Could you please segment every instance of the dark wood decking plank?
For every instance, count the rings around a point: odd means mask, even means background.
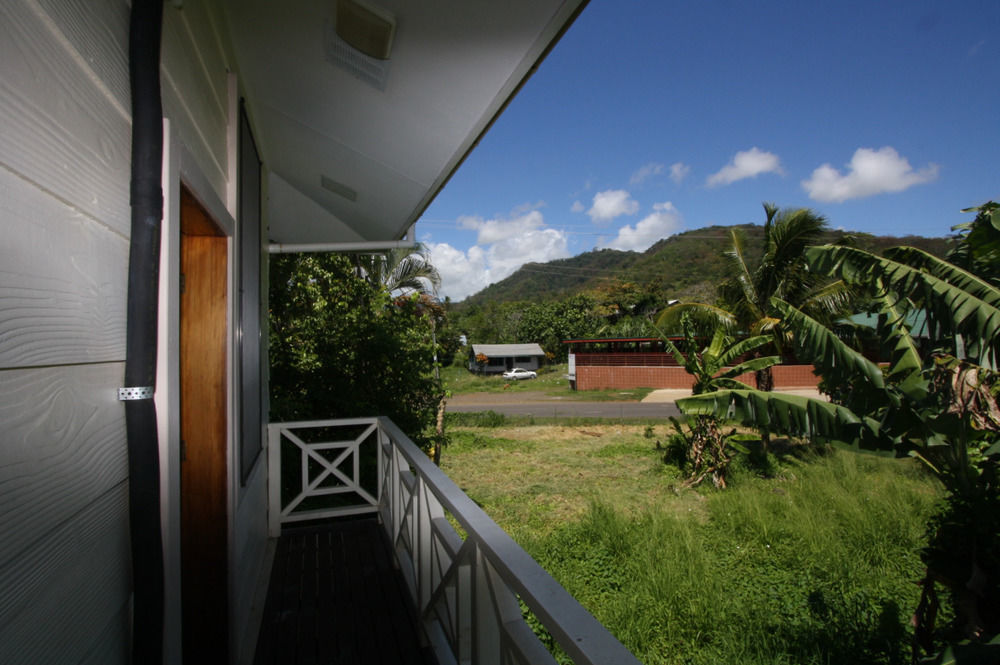
[[[388,656],[389,662],[418,663],[426,663],[420,642],[416,612],[408,603],[390,602],[394,598],[401,598],[409,600],[409,592],[401,576],[395,567],[389,553],[389,540],[381,528],[377,528],[368,542],[370,555],[380,573],[377,579],[380,597],[385,600],[384,605],[392,631],[392,651]]]
[[[279,540],[257,648],[255,665],[320,663],[324,665],[337,663],[397,665],[401,663],[433,664],[421,648],[414,617],[403,581],[392,563],[387,540],[375,520],[370,518],[334,522],[327,526],[289,531]]]

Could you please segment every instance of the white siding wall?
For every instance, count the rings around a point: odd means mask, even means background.
[[[129,4],[126,0],[0,0],[0,251],[0,663],[127,663],[130,596],[127,515],[127,470],[124,412],[116,397],[124,372],[126,278],[128,257],[130,129],[127,55]],[[162,79],[164,110],[189,162],[180,171],[200,173],[199,185],[235,214],[233,104],[228,72],[234,70],[219,8],[197,0],[187,0],[180,10],[165,2]],[[259,468],[245,489],[236,480],[232,492],[232,618],[237,645],[251,629],[252,586],[261,574],[265,550],[265,474]]]
[[[122,662],[126,661],[129,600],[126,456],[123,411],[115,396],[123,375],[129,211],[128,192],[130,137],[126,64],[128,9],[125,1],[2,0],[0,8],[0,296],[0,663]]]

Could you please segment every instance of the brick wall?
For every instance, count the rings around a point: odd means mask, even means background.
[[[576,370],[577,390],[616,389],[627,389],[641,387],[647,387],[659,389],[690,389],[693,384],[693,377],[680,367],[637,367],[581,366],[577,365]],[[819,379],[813,374],[811,365],[782,365],[773,367],[773,373],[775,388],[816,388]],[[744,374],[735,378],[751,387],[755,386],[754,374]]]

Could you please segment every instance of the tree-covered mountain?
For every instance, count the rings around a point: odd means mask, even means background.
[[[487,303],[521,302],[542,302],[566,299],[574,295],[603,290],[620,283],[632,283],[645,292],[657,292],[665,299],[696,300],[714,300],[716,287],[724,278],[727,260],[723,253],[728,246],[730,226],[711,226],[677,234],[659,241],[642,253],[607,249],[590,251],[571,258],[542,263],[528,263],[507,278],[491,285],[457,304],[458,309],[481,306]],[[889,247],[904,245],[914,246],[941,257],[947,252],[947,238],[877,236],[866,233],[831,231],[826,241],[835,242],[849,235],[859,248],[878,253]],[[749,251],[757,251],[764,227],[754,224],[739,225],[747,236]],[[748,256],[754,262],[757,256]]]

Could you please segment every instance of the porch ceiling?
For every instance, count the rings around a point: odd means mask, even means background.
[[[285,243],[306,243],[395,240],[401,238],[420,215],[586,0],[367,0],[395,16],[396,28],[390,60],[370,63],[385,65],[381,84],[363,80],[338,61],[335,31],[336,0],[226,0],[226,14],[260,152],[270,173],[269,188],[270,241]]]

